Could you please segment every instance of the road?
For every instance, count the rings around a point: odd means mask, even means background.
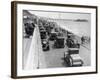
[[[58,67],[66,67],[66,63],[65,64],[63,58],[64,58],[64,52],[67,51],[67,47],[65,46],[65,48],[63,49],[62,47],[61,49],[53,49],[51,44],[50,44],[50,51],[46,51],[43,53],[45,57],[46,63],[45,63],[47,66],[46,66],[47,68],[58,68]],[[79,54],[83,61],[84,63],[83,66],[90,66],[91,63],[91,59],[90,58],[91,57],[91,53],[90,50],[83,46],[82,45],[80,46]],[[52,42],[51,42],[52,43]],[[89,44],[88,45],[89,45]]]

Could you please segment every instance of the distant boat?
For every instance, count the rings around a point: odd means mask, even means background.
[[[80,22],[88,22],[88,20],[84,19],[77,19],[73,21]]]

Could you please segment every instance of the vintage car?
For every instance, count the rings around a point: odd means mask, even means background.
[[[49,40],[53,41],[56,40],[57,36],[57,34],[58,33],[54,32],[50,34]]]
[[[73,39],[69,36],[68,37],[66,40],[66,44],[68,48],[80,48],[80,45],[77,40]]]
[[[40,31],[40,33],[41,39],[46,39],[47,37],[47,33],[44,29]]]
[[[54,48],[64,48],[65,46],[64,42],[64,38],[58,38],[58,36],[54,42]]]
[[[49,50],[49,42],[47,32],[44,30],[43,29],[40,33],[41,40],[42,46],[43,51],[45,51]]]
[[[83,65],[83,61],[79,54],[79,48],[69,48],[68,51],[64,52],[64,61],[66,62],[67,66],[71,67],[76,66],[82,66]]]
[[[49,45],[49,41],[46,39],[42,39],[42,47],[43,51],[48,51],[50,49]]]

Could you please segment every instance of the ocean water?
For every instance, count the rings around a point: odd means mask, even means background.
[[[73,21],[61,20],[55,20],[55,23],[56,21],[58,25],[61,25],[59,26],[65,29],[70,31],[78,36],[81,36],[79,37],[84,36],[89,36],[90,38],[91,32],[91,26],[90,21],[86,22],[77,22]]]

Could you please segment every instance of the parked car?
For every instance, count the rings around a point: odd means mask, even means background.
[[[64,42],[64,38],[57,38],[54,42],[54,48],[64,48],[65,46]]]
[[[42,39],[42,47],[43,51],[48,51],[50,49],[49,45],[49,41],[46,39]]]
[[[53,41],[57,39],[57,34],[58,33],[54,32],[50,34],[49,40]]]
[[[46,39],[47,37],[47,33],[44,29],[40,31],[40,33],[41,39]]]
[[[77,40],[75,43],[75,39],[74,41],[69,35],[68,38],[66,40],[66,44],[68,48],[80,48],[80,45]]]
[[[42,45],[43,52],[44,51],[48,51],[50,49],[49,46],[49,42],[47,32],[45,30],[41,30],[40,34]]]
[[[83,66],[83,61],[79,54],[79,49],[77,48],[69,48],[68,51],[64,52],[64,60],[69,67],[78,66]]]

